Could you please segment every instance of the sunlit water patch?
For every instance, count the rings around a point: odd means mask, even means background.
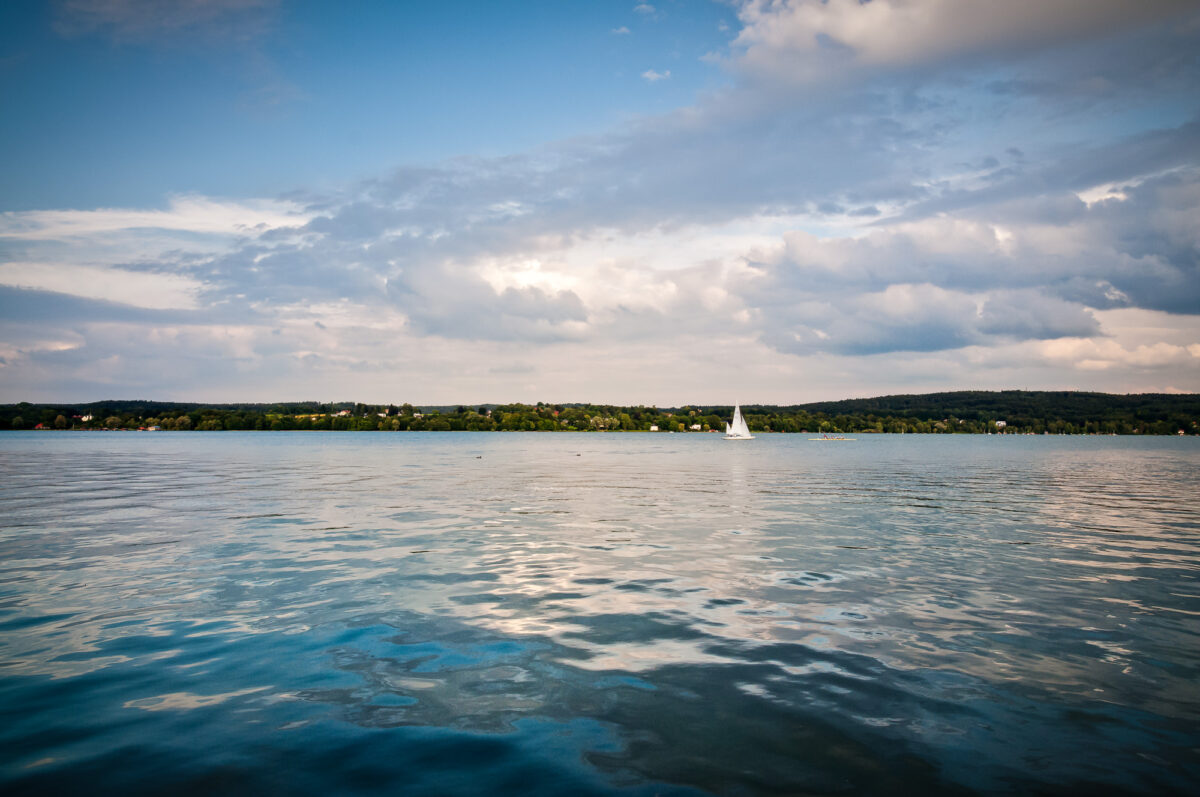
[[[768,436],[732,446],[713,435],[585,434],[11,433],[0,436],[0,782],[5,793],[76,793],[730,794],[1188,792],[1200,781],[1200,440],[1185,439],[865,436],[849,444],[823,445],[799,436]]]

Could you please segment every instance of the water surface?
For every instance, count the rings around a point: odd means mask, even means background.
[[[840,443],[777,435],[728,444],[715,435],[392,433],[28,433],[0,434],[0,789],[8,793],[581,794],[1186,793],[1200,780],[1200,439],[878,435]]]

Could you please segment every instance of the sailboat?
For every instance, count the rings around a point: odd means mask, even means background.
[[[740,411],[740,406],[736,405],[731,423],[726,425],[726,433],[724,437],[725,440],[747,440],[754,439],[749,430],[745,420]]]

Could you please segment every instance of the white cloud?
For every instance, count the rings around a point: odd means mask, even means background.
[[[314,216],[295,203],[276,200],[223,201],[195,195],[171,196],[167,210],[154,210],[119,208],[104,208],[92,210],[39,210],[0,213],[0,238],[19,239],[31,241],[79,238],[124,231],[147,229],[230,236],[255,236],[274,228],[299,226],[309,221]]]
[[[743,27],[734,44],[742,65],[752,71],[792,80],[815,79],[851,64],[867,66],[912,66],[962,54],[991,55],[1011,49],[1023,50],[1060,42],[1095,37],[1195,11],[1195,4],[1186,0],[1152,0],[1135,4],[1120,0],[1009,0],[1000,4],[991,0],[875,0],[865,3],[854,0],[748,0],[738,8]]]
[[[1128,199],[1128,195],[1118,189],[1115,184],[1110,183],[1075,192],[1076,194],[1083,202],[1089,206],[1102,202],[1115,200],[1122,201]]]
[[[635,6],[633,10],[637,13],[648,16],[656,14],[656,7],[647,3],[640,3]]]
[[[1200,343],[1185,347],[1164,342],[1127,347],[1116,341],[1108,339],[1076,338],[1065,338],[1041,343],[1039,347],[1042,356],[1057,365],[1084,370],[1107,370],[1125,366],[1142,369],[1184,368],[1193,378],[1200,370]]]
[[[621,26],[611,30],[611,33],[615,35],[626,35],[630,34],[630,29],[625,26]]]
[[[55,292],[150,309],[194,309],[198,307],[197,296],[203,287],[201,283],[182,275],[133,271],[115,268],[81,266],[57,263],[0,262],[0,284],[21,288]]]
[[[646,80],[651,83],[670,78],[671,74],[670,70],[666,70],[661,72],[651,69],[642,73],[642,77]]]
[[[218,284],[191,273],[194,269],[253,241],[261,253],[280,242],[293,242],[296,229],[312,220],[316,215],[294,203],[275,200],[220,200],[199,196],[177,196],[169,199],[167,209],[105,208],[90,210],[39,210],[0,213],[0,239],[11,253],[7,259],[0,258],[0,284],[122,304],[134,308],[162,310],[200,310],[200,295]]]

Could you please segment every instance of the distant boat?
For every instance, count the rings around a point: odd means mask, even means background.
[[[724,437],[725,440],[745,440],[754,439],[750,432],[746,423],[740,411],[740,406],[736,405],[731,423],[726,425],[726,433]]]

